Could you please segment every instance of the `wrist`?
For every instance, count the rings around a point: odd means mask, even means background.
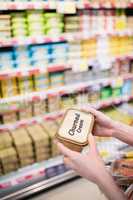
[[[97,176],[97,182],[96,180],[97,184],[100,188],[106,185],[107,184],[107,180],[108,180],[108,183],[112,182],[112,177],[106,169],[105,168],[103,172],[103,170],[99,172],[101,173],[99,174],[101,175]]]
[[[121,125],[120,126],[120,122],[114,121],[112,121],[112,137],[116,137],[115,138],[117,137],[117,133],[119,133],[119,129]]]

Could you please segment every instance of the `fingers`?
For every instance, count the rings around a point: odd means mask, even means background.
[[[93,115],[98,116],[96,115],[100,112],[98,111],[91,106],[87,106],[87,108],[83,111],[87,111],[93,114]]]
[[[75,169],[75,165],[74,164],[68,157],[64,156],[64,160],[65,166],[66,164],[69,168],[74,169]]]
[[[90,148],[90,150],[96,153],[98,153],[98,150],[97,149],[95,140],[94,136],[91,135],[93,134],[90,134],[88,140]]]
[[[87,106],[87,108],[85,109],[83,109],[83,111],[87,111],[91,113],[96,117],[96,121],[98,117],[99,120],[100,119],[104,118],[102,119],[104,119],[105,115],[101,112],[97,110],[91,106]]]
[[[78,153],[71,150],[64,146],[62,143],[58,142],[57,141],[57,145],[59,149],[63,155],[73,159],[76,155],[77,156]]]

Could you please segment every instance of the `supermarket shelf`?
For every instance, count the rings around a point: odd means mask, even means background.
[[[90,8],[124,8],[133,8],[133,3],[131,2],[128,3],[124,2],[124,1],[119,4],[112,4],[108,3],[104,4],[94,3],[90,3],[86,0],[80,1],[82,0],[80,0],[76,2],[72,2],[70,1],[66,2],[62,2],[56,1],[58,2],[50,1],[50,0],[46,2],[23,2],[25,3],[19,2],[2,2],[1,5],[0,10],[25,10],[30,9],[28,10],[44,9],[49,10],[53,9],[57,9],[58,12],[62,12],[62,11],[66,13],[67,12],[72,12],[75,8],[75,11],[77,7],[79,9]],[[73,7],[73,9],[68,10],[68,5]],[[60,7],[61,5],[65,7],[66,8],[62,10]]]
[[[133,8],[133,3],[131,2],[127,3],[123,1],[123,2],[121,1],[120,3],[116,3],[116,5],[114,2],[114,4],[108,1],[107,3],[102,3],[104,4],[100,3],[91,3],[86,0],[82,1],[79,1],[77,4],[77,8],[82,9],[87,8],[85,9],[92,8],[111,8],[115,9],[120,8]]]
[[[44,9],[48,10],[51,9],[56,9],[56,3],[54,1],[42,2],[14,2],[8,1],[10,2],[3,2],[5,1],[1,2],[0,10],[25,10],[29,9],[29,10]]]
[[[37,192],[48,189],[49,188],[63,182],[73,178],[77,176],[76,173],[71,170],[69,170],[63,165],[63,161],[62,156],[58,156],[51,159],[37,163],[34,164],[20,169],[15,172],[10,173],[1,177],[0,184],[0,198],[1,200],[16,199],[21,199],[19,198],[25,197]],[[16,186],[17,190],[13,190]],[[50,169],[51,173],[48,173]]]
[[[7,175],[1,177],[0,184],[0,196],[1,200],[11,200],[23,198],[35,193],[45,190],[51,187],[73,178],[78,177],[78,175],[73,171],[68,169],[64,166],[62,156],[58,156],[51,159],[25,167],[15,172],[7,174]],[[109,169],[108,163],[112,162],[116,157],[116,155],[118,156],[122,154],[123,154],[123,150],[128,145],[116,139],[113,138],[107,141],[99,142],[97,144],[99,151],[104,149],[108,151],[108,146],[114,144],[113,148],[109,153],[109,155],[104,158],[104,161],[106,165],[107,169]],[[16,186],[17,190],[13,190]],[[49,175],[48,171],[48,169],[50,173],[51,172]],[[59,171],[57,170],[60,169]]]
[[[29,180],[33,178],[33,177],[44,176],[46,175],[46,169],[56,166],[61,165],[63,163],[62,156],[58,156],[53,158],[52,158],[48,160],[43,161],[38,163],[33,164],[29,166],[24,167],[20,169],[15,172],[7,174],[8,175],[1,176],[0,183],[0,189],[6,189],[13,186],[23,182],[27,180]],[[22,181],[21,179],[20,181],[20,177],[23,177]]]
[[[111,83],[109,82],[113,79],[111,78],[102,78],[104,79],[99,79],[94,81],[82,82],[69,85],[58,87],[41,92],[34,92],[29,94],[29,93],[22,95],[15,96],[11,97],[7,97],[7,98],[0,99],[0,104],[13,102],[16,101],[25,101],[27,100],[31,102],[32,101],[45,99],[48,95],[54,95],[72,93],[74,91],[80,90],[85,88],[90,85],[104,83]]]
[[[108,84],[115,83],[113,82],[119,78],[123,79],[121,80],[126,80],[131,79],[133,78],[133,74],[131,74],[129,73],[122,76],[116,78],[112,77],[110,77],[94,80],[96,81],[92,80],[86,82],[82,82],[69,85],[67,85],[50,89],[46,90],[42,92],[36,92],[28,93],[21,95],[10,97],[0,99],[0,104],[7,104],[13,102],[20,102],[27,101],[32,102],[38,100],[42,100],[46,98],[47,96],[52,95],[56,95],[67,94],[71,93],[75,91],[82,90],[89,86],[96,84],[102,84],[106,85]],[[11,106],[10,108],[12,111],[17,108],[15,108],[11,109]]]
[[[23,120],[18,121],[14,123],[2,125],[0,125],[0,131],[15,129],[21,127],[23,127],[27,125],[35,124],[40,123],[47,120],[54,119],[55,119],[61,116],[65,113],[65,110],[62,110],[58,111],[46,114],[41,116],[33,117],[29,119]],[[122,97],[112,98],[111,98],[107,100],[100,100],[97,102],[93,104],[90,105],[94,107],[97,109],[104,108],[112,105],[116,105],[122,103],[127,102],[133,99],[133,96],[120,96]],[[74,105],[76,106],[83,109],[87,110],[89,104],[85,105]]]
[[[4,40],[0,40],[0,47],[21,46],[19,45],[41,44],[46,43],[58,42],[69,41],[73,41],[79,39],[88,39],[93,37],[108,36],[131,36],[133,35],[133,31],[131,30],[125,30],[123,31],[106,32],[96,33],[89,34],[88,31],[81,33],[83,32],[77,33],[63,33],[60,35],[55,36],[57,35],[50,37],[52,36],[46,36],[28,37],[12,38]]]
[[[13,38],[4,40],[0,40],[0,47],[5,47],[14,46],[23,45],[38,44],[46,43],[57,42],[61,42],[66,40],[66,36],[62,34],[63,35],[50,37],[49,36],[45,36],[29,37]]]
[[[1,198],[1,200],[7,200],[11,199],[13,200],[13,199],[17,200],[21,198],[25,198],[36,193],[46,190],[51,187],[67,181],[76,177],[77,177],[76,173],[72,171],[67,171],[69,172],[66,172],[62,174],[56,176],[47,180],[42,181],[38,183],[32,185],[18,191],[10,194],[6,196]]]
[[[15,69],[7,70],[4,72],[5,71],[1,72],[0,73],[0,80],[6,79],[12,77],[22,77],[26,76],[35,75],[48,72],[53,72],[64,71],[68,69],[70,69],[70,68],[62,64],[58,65],[49,65],[46,70],[46,68],[26,68],[26,67],[21,70],[19,69]]]
[[[72,66],[65,64],[67,65],[63,64],[59,64],[61,65],[51,65],[47,66],[47,70],[46,68],[28,68],[24,67],[23,69],[14,69],[3,71],[0,72],[0,80],[2,80],[12,77],[22,77],[26,76],[35,75],[48,72],[53,72],[64,71],[72,68]],[[126,55],[124,56],[119,56],[110,58],[110,62],[111,60],[112,62],[116,60],[133,59],[133,55]]]

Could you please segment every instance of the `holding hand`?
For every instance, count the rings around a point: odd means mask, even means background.
[[[66,147],[62,144],[58,142],[57,141],[57,145],[59,149],[64,156],[64,163],[69,167],[74,170],[81,176],[95,183],[99,182],[104,176],[107,173],[105,169],[104,164],[98,153],[94,139],[94,137],[90,134],[88,142],[89,142],[90,148],[88,153],[84,154],[79,153],[71,150]]]
[[[89,107],[87,110],[95,116],[95,122],[93,132],[93,134],[97,136],[108,137],[112,137],[114,132],[114,128],[115,122],[110,118],[101,112],[94,109],[95,108]]]

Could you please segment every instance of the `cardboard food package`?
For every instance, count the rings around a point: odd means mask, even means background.
[[[5,173],[10,172],[15,170],[18,169],[18,162],[17,153],[15,149],[16,148],[11,147],[0,151],[0,162],[2,166],[4,174]]]
[[[11,147],[13,142],[11,137],[8,131],[6,131],[0,134],[0,150],[5,149]]]
[[[55,122],[54,120],[49,120],[45,121],[45,122],[41,124],[45,131],[46,131],[50,138],[51,153],[51,157],[53,157],[57,155],[59,155],[59,151],[57,147],[57,146],[53,141],[55,137],[56,131],[57,133],[58,126]]]
[[[89,135],[92,131],[94,123],[94,117],[91,113],[83,111],[77,109],[71,108],[72,109],[68,109],[60,126],[57,132],[56,137],[59,141],[69,148],[75,151],[82,151],[83,147],[87,145],[88,143],[88,137]]]
[[[36,124],[37,125],[28,126],[27,129],[28,132],[33,144],[35,155],[35,157],[36,161],[40,161],[48,159],[50,156],[50,151],[49,138],[47,134],[44,130],[40,125]]]
[[[32,141],[28,134],[27,130],[23,128],[18,128],[20,129],[16,129],[12,131],[11,130],[11,135],[13,139],[13,142],[17,152],[19,158],[20,166],[25,166],[34,162],[34,153],[32,143]]]

